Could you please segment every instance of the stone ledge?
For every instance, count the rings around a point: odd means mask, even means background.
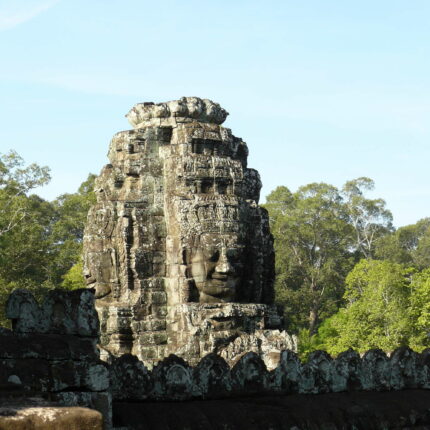
[[[60,407],[57,405],[46,402],[41,399],[26,399],[18,402],[8,401],[2,401],[0,408],[0,430],[82,430],[103,430],[103,418],[101,413],[97,411],[80,407]]]

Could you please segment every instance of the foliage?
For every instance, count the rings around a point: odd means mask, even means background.
[[[50,180],[49,167],[42,167],[34,163],[24,167],[24,160],[14,151],[10,151],[6,154],[0,154],[0,236],[12,230],[16,227],[29,215],[29,211],[26,197],[29,191],[37,187],[45,185]]]
[[[341,203],[341,197],[336,187],[323,183],[314,183],[299,188],[293,195],[286,187],[279,187],[267,197],[266,207],[269,212],[271,227],[275,240],[276,270],[277,277],[276,286],[278,302],[284,305],[290,322],[290,328],[297,331],[301,328],[308,327],[312,335],[315,331],[320,319],[336,311],[343,292],[343,280],[351,266],[350,242],[351,228],[347,221],[347,216]]]
[[[276,296],[277,302],[284,305],[287,317],[290,322],[288,329],[299,332],[306,327],[309,331],[309,336],[314,336],[319,323],[337,311],[342,302],[345,277],[360,257],[372,258],[378,241],[393,230],[391,213],[385,206],[384,199],[370,199],[365,196],[366,191],[374,190],[374,182],[365,176],[346,182],[340,191],[332,185],[321,183],[314,183],[299,188],[297,192],[293,193],[285,187],[279,187],[268,195],[266,207],[269,212],[271,227],[275,240],[276,266]]]
[[[420,270],[430,267],[430,218],[424,218],[414,224],[402,227],[393,233],[382,237],[377,243],[375,254],[377,258],[387,260],[401,264],[405,264],[413,266]]]
[[[374,348],[380,348],[386,351],[391,351],[399,346],[409,345],[419,350],[429,346],[428,332],[430,326],[428,301],[430,297],[430,272],[416,273],[415,269],[406,268],[402,265],[388,261],[366,260],[361,260],[348,275],[346,279],[345,299],[348,305],[322,324],[318,333],[318,341],[332,354],[336,354],[351,347],[361,352]]]
[[[309,329],[304,328],[299,331],[298,336],[298,355],[300,359],[304,362],[308,359],[310,353],[316,350],[324,349],[325,345],[321,343],[319,335],[319,331],[315,334],[311,335]]]
[[[385,201],[382,199],[369,199],[364,196],[364,192],[373,190],[375,185],[372,179],[365,177],[362,177],[346,182],[342,189],[342,195],[344,199],[344,204],[349,217],[349,220],[354,229],[355,235],[354,240],[356,249],[360,254],[366,258],[372,258],[374,253],[375,242],[381,237],[393,230],[392,221],[392,214],[385,206]]]
[[[81,259],[71,267],[68,271],[63,277],[63,281],[61,286],[69,290],[72,290],[81,288],[85,288],[86,285],[83,274],[83,264]]]
[[[52,202],[46,201],[36,195],[27,195],[33,188],[45,184],[49,179],[49,169],[32,164],[27,167],[19,155],[12,151],[8,154],[0,157],[0,324],[4,324],[4,304],[9,293],[16,288],[29,288],[40,298],[50,289],[55,287],[76,288],[79,283],[79,261],[82,250],[83,231],[87,213],[95,198],[93,191],[95,175],[90,175],[80,187],[77,193],[63,195]]]
[[[425,269],[425,270],[413,276],[411,284],[411,296],[409,314],[411,319],[411,323],[412,332],[410,340],[410,346],[417,350],[421,350],[430,346],[429,337],[430,339],[430,269]]]
[[[93,191],[95,178],[95,175],[90,174],[85,182],[83,182],[76,193],[70,194],[64,194],[60,196],[52,203],[55,214],[55,219],[52,228],[52,252],[53,256],[49,269],[49,276],[52,282],[56,284],[61,284],[64,275],[79,261],[82,250],[83,233],[88,212],[91,205],[95,203],[95,195]]]
[[[37,196],[34,195],[29,197],[23,196],[26,214],[25,220],[6,233],[0,236],[0,277],[7,283],[16,281],[42,283],[47,279],[50,254],[50,236],[52,216],[52,208],[50,204]]]

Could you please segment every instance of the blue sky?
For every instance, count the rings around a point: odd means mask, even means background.
[[[0,153],[13,148],[27,160],[49,166],[52,171],[52,183],[36,191],[45,198],[52,199],[64,192],[74,192],[89,172],[98,173],[107,160],[106,155],[110,138],[117,131],[130,128],[124,116],[133,104],[144,101],[162,102],[185,96],[198,96],[218,102],[231,113],[225,124],[248,143],[250,151],[249,166],[259,169],[263,182],[262,199],[279,184],[294,190],[307,183],[324,181],[340,187],[346,180],[367,175],[377,182],[373,197],[384,197],[398,227],[430,215],[429,167],[430,163],[430,2],[426,0],[388,0],[349,2],[338,0],[192,1],[84,0],[0,0]]]

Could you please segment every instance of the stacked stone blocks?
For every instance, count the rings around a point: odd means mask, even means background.
[[[37,396],[68,406],[86,406],[100,411],[104,415],[106,424],[110,424],[111,414],[111,397],[109,391],[109,373],[107,364],[100,360],[97,347],[99,332],[99,322],[94,306],[94,293],[87,288],[70,292],[62,290],[51,290],[40,305],[31,293],[25,290],[19,289],[13,292],[8,299],[6,309],[7,317],[11,319],[13,329],[0,328],[0,397],[22,398]]]

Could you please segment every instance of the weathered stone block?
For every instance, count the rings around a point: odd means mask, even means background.
[[[95,392],[107,391],[109,388],[109,370],[107,364],[102,362],[97,362],[89,363],[83,362],[85,363],[79,363],[78,369],[82,374],[82,386],[86,389],[90,391]]]
[[[42,322],[43,332],[50,333],[75,334],[82,336],[97,336],[99,329],[98,318],[94,306],[94,295],[92,291],[87,289],[81,289],[72,291],[58,290],[53,290],[49,292],[42,305],[42,312],[43,320]]]
[[[188,399],[192,397],[193,389],[193,379],[192,370],[184,360],[174,355],[171,355],[157,364],[152,371],[153,389],[151,396],[157,399],[182,400]]]
[[[418,384],[419,388],[430,389],[430,347],[421,352],[419,357],[419,361],[417,365],[418,369],[417,376]]]
[[[143,364],[135,355],[127,354],[115,359],[114,359],[110,367],[111,392],[114,400],[127,400],[131,401],[138,400],[144,400],[148,397],[152,389],[152,381],[151,376],[147,369]]]
[[[154,317],[159,318],[165,318],[167,315],[167,306],[161,305],[154,305],[152,306],[151,307],[151,312]]]
[[[139,357],[142,357],[142,359],[145,363],[147,362],[151,363],[154,359],[155,360],[159,358],[158,356],[157,349],[155,346],[147,346],[147,344],[143,343],[142,344],[140,344],[145,346],[142,346],[138,347],[136,352],[139,353]]]
[[[324,351],[313,351],[309,356],[307,363],[303,364],[299,385],[299,393],[310,394],[325,393],[330,391],[332,374],[332,358]]]
[[[299,389],[298,386],[301,377],[302,369],[302,365],[300,360],[295,352],[290,350],[283,350],[281,353],[278,365],[271,373],[271,385],[273,390],[288,393],[297,393]]]
[[[154,344],[158,345],[163,344],[167,344],[168,338],[167,333],[159,333],[155,332],[154,334],[153,332],[153,340]]]
[[[23,359],[4,359],[0,360],[0,386],[11,386],[11,381],[8,379],[13,375],[15,375],[14,381],[20,381],[20,384],[12,383],[14,387],[25,391],[48,392],[52,387],[53,382],[50,371],[50,366],[48,360],[40,359],[27,358]]]
[[[158,305],[163,305],[167,303],[167,296],[165,292],[163,291],[155,291],[151,293],[150,294],[150,300],[153,304]]]
[[[260,393],[268,390],[270,385],[269,382],[269,375],[263,360],[255,352],[248,352],[241,357],[231,370],[232,386],[233,391],[237,394],[242,393],[252,394],[253,393]]]
[[[54,404],[42,404],[40,405],[22,405],[8,408],[5,413],[0,413],[0,429],[9,430],[43,429],[46,430],[68,429],[104,430],[102,414],[94,410],[78,407],[59,407]]]
[[[112,429],[112,403],[111,396],[109,393],[73,392],[60,392],[52,395],[52,400],[56,401],[67,406],[83,406],[97,411],[101,413],[103,418],[103,429]]]
[[[419,363],[419,355],[407,347],[399,347],[390,355],[390,365],[391,369],[390,378],[390,386],[392,389],[417,388],[418,382],[417,364]]]
[[[230,368],[224,359],[214,353],[212,353],[205,356],[194,369],[193,374],[193,396],[212,399],[225,397],[229,395],[232,389],[232,384]]]
[[[82,380],[83,378],[82,366],[78,367],[76,362],[72,360],[65,360],[61,361],[54,361],[49,363],[51,372],[52,384],[49,390],[54,392],[70,390],[84,389]]]
[[[390,361],[384,351],[377,349],[373,349],[366,352],[363,357],[360,378],[361,384],[364,390],[369,390],[382,391],[390,389],[390,384],[391,368]]]
[[[359,355],[356,351],[350,349],[339,354],[333,362],[332,371],[331,391],[335,392],[348,391],[357,391],[362,389],[362,386],[360,378],[361,372],[361,359]]]
[[[39,332],[41,329],[41,311],[39,306],[31,292],[23,289],[17,289],[12,292],[8,298],[6,305],[6,314],[7,318],[11,319],[14,332],[21,333],[30,333]]]

